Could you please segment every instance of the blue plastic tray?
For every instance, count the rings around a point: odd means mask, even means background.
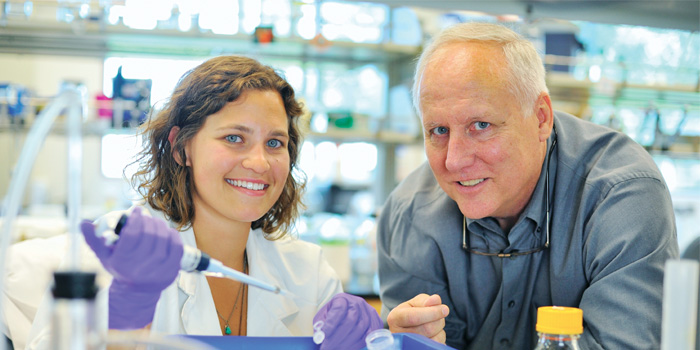
[[[450,349],[454,350],[454,348],[441,344],[430,339],[424,336],[419,335],[410,333],[396,333],[393,334],[395,341],[400,344],[400,349],[405,350],[429,350],[436,349],[441,350],[446,349]]]
[[[258,337],[236,336],[195,336],[187,335],[186,337],[206,344],[217,349],[226,350],[246,349],[265,350],[285,349],[292,350],[306,350],[317,349],[317,345],[314,344],[311,337]]]
[[[314,344],[311,337],[257,337],[235,336],[195,336],[187,335],[186,337],[209,345],[217,349],[226,350],[244,349],[267,350],[317,350],[318,346]],[[402,350],[431,350],[436,349],[441,350],[454,348],[441,344],[419,335],[408,333],[397,333],[393,335],[395,339],[400,345]]]

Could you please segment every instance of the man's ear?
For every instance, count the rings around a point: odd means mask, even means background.
[[[184,166],[181,158],[179,152],[176,151],[174,146],[177,135],[181,129],[177,126],[173,126],[170,131],[168,136],[168,140],[170,144],[171,148],[172,155],[175,160],[179,165]]]
[[[538,98],[536,105],[535,113],[538,120],[540,142],[546,142],[550,135],[553,127],[553,111],[550,97],[546,92],[542,92]]]

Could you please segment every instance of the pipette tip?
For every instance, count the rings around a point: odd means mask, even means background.
[[[291,296],[291,293],[285,289],[283,289],[277,286],[276,289],[275,293],[284,296]]]

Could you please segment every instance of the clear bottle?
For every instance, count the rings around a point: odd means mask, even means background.
[[[95,301],[97,290],[95,283],[95,273],[83,272],[54,272],[54,285],[52,289],[53,299],[52,329],[51,340],[52,350],[90,350],[97,349],[99,345],[99,337],[96,330]]]
[[[561,349],[580,350],[578,339],[583,332],[582,317],[583,313],[581,309],[573,307],[547,306],[538,308],[536,330],[538,333],[538,341],[535,350],[544,350]]]

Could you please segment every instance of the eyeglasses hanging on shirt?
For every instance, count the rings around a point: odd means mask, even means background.
[[[548,151],[546,163],[545,182],[545,199],[544,199],[546,211],[545,225],[546,235],[546,242],[542,246],[529,250],[520,252],[518,251],[509,253],[499,252],[493,252],[481,251],[477,249],[469,247],[467,240],[466,217],[463,218],[463,241],[462,248],[468,253],[485,256],[490,256],[502,258],[508,258],[532,254],[542,251],[549,248],[550,240],[551,219],[550,218],[550,205],[549,200],[550,196],[549,181],[549,168],[551,156],[554,148],[556,146],[558,137],[554,124],[553,127],[555,137]]]

